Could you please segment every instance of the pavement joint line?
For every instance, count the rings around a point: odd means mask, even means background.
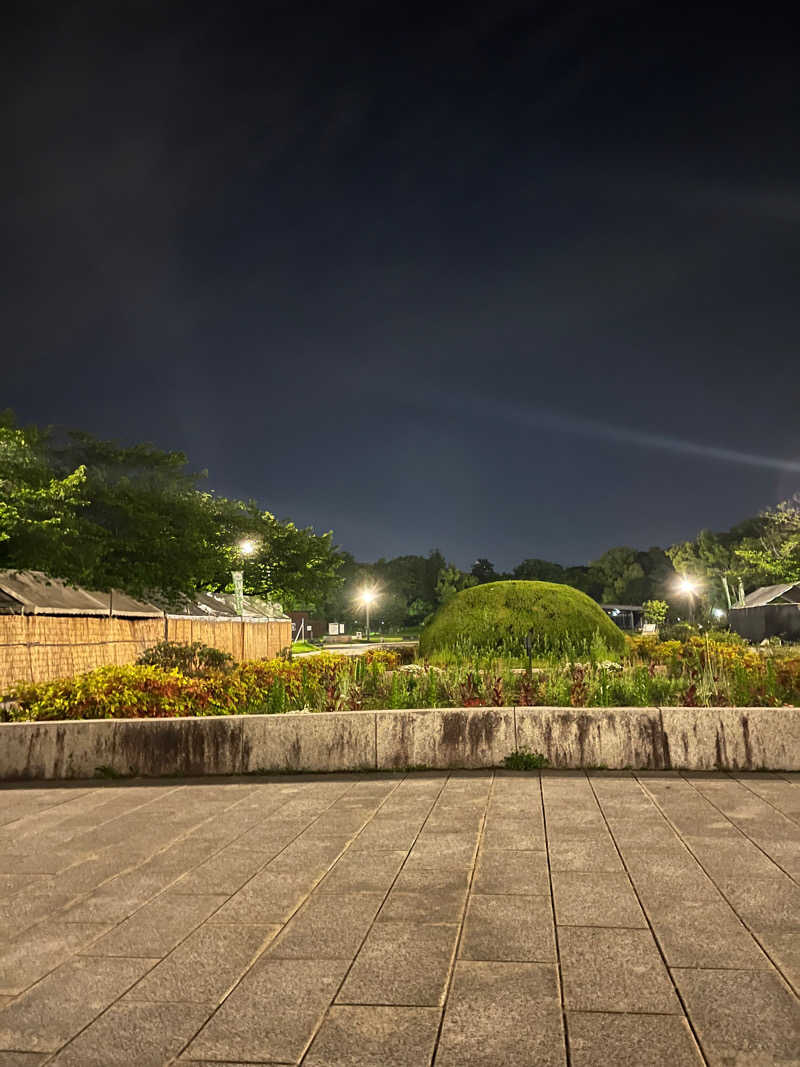
[[[118,996],[113,1002],[109,1004],[85,1026],[71,1037],[68,1042],[61,1046],[57,1052],[56,1055],[68,1047],[74,1041],[86,1030],[92,1025],[106,1014],[111,1007],[115,1005],[129,992],[148,975],[162,962],[166,959],[178,948],[199,928],[206,923],[210,922],[212,916],[223,907],[226,902],[235,894],[230,894],[223,903],[219,905],[216,909],[201,922],[191,929],[180,941],[175,944],[165,956],[160,958],[157,962],[142,975],[137,980],[133,985]],[[266,949],[272,939],[270,941],[266,941],[262,947],[261,952],[257,953],[251,962],[248,967],[230,989],[223,999],[217,1005],[214,1010],[203,1022],[194,1033],[190,1036],[189,1040],[182,1045],[180,1049],[173,1058],[173,1061],[186,1049],[191,1042],[208,1022],[216,1013],[221,1005],[227,998],[233,990],[239,983],[242,979],[249,971],[255,963],[259,957]],[[332,800],[328,806],[322,809],[314,819],[297,835],[281,850],[281,852],[299,836],[310,826],[314,824],[332,805],[343,796],[347,794],[353,786],[350,786]],[[249,794],[247,794],[230,807],[234,807],[239,803],[243,802]],[[117,928],[123,922],[127,920],[123,919],[112,927],[112,930]],[[166,890],[163,890],[154,896],[151,901],[156,899]],[[230,843],[229,841],[228,844],[224,845],[218,852],[224,850]],[[280,805],[273,811],[277,811],[285,805]],[[288,804],[292,798],[290,795],[285,803]],[[268,865],[269,862],[276,857],[271,857],[264,866]],[[142,909],[140,908],[131,914],[136,914]],[[203,825],[206,820],[205,820],[198,825]],[[273,925],[286,925],[284,924],[270,924]],[[197,864],[194,866],[199,866],[202,864]],[[193,866],[190,870],[195,870]],[[392,790],[387,796],[391,795]],[[247,832],[246,830],[241,832],[243,833]],[[137,959],[142,957],[133,957]],[[210,818],[214,818],[213,814]],[[333,860],[334,864],[337,860]],[[112,932],[110,929],[108,933]],[[384,801],[387,798],[383,798]],[[231,809],[225,809],[226,811]],[[273,815],[273,812],[269,813]],[[280,856],[280,853],[276,854]],[[205,860],[200,862],[206,862]],[[188,871],[183,873],[189,873]],[[251,876],[255,878],[255,875]],[[248,879],[249,882],[252,879]],[[240,890],[236,890],[237,893]],[[125,917],[130,918],[131,916]],[[303,902],[305,902],[306,897]],[[53,973],[52,971],[48,973]],[[212,854],[216,855],[217,853]],[[144,907],[145,905],[140,906]]]
[[[699,1053],[704,1063],[709,1064],[708,1057],[703,1048],[688,1010],[668,963],[662,947],[654,929],[649,915],[645,907],[616,838],[590,776],[586,776],[598,807],[613,841],[614,845],[646,922],[651,936],[664,966],[665,970],[682,1010],[683,1015],[692,1034]],[[634,774],[630,780],[635,781],[638,789],[653,803],[650,794],[646,792]]]
[[[361,828],[334,859],[321,876],[316,880],[307,894],[286,920],[279,924],[282,933],[297,913],[310,898],[316,888],[334,866],[350,848],[354,840],[358,838],[387,801],[396,791],[405,779],[401,777],[392,789],[380,798],[380,802]],[[211,1021],[228,998],[244,979],[275,938],[272,938],[262,946],[261,950],[251,962],[247,969],[242,973],[215,1007],[214,1010],[190,1036],[173,1058],[178,1059],[204,1028]],[[270,859],[261,869],[262,870],[288,847],[292,843],[318,821],[339,800],[351,793],[359,783],[359,779],[355,778],[342,793],[337,796],[275,856]],[[235,892],[237,893],[253,879],[251,877]],[[229,901],[235,893],[227,898]],[[326,1009],[323,1018],[328,1014]],[[209,922],[210,917],[204,921]]]
[[[730,825],[746,838],[752,844],[772,863],[780,870],[796,885],[800,885],[797,879],[782,867],[778,861],[772,856],[731,817],[728,813],[687,778],[686,780],[691,786],[702,800],[716,809]]]
[[[431,1057],[431,1063],[435,1063],[440,1043],[444,1020],[448,1005],[455,968],[464,932],[466,915],[469,905],[478,859],[481,853],[487,816],[494,794],[496,776],[492,773],[490,779],[488,792],[484,804],[478,830],[477,842],[470,868],[467,890],[462,908],[458,934],[448,970],[438,1025]]]
[[[557,919],[556,915],[553,882],[553,873],[551,865],[549,833],[547,823],[547,805],[545,800],[544,781],[541,772],[538,772],[540,801],[543,823],[545,845],[547,860],[550,900],[554,934],[558,981],[562,1020],[564,1050],[566,1067],[570,1067],[571,1061],[571,1049],[569,1039],[567,1011],[566,1007]]]
[[[77,895],[57,910],[61,913],[64,913],[66,909],[89,898],[91,896],[105,885],[120,876],[131,873],[144,866],[156,857],[167,851],[176,845],[186,840],[197,830],[208,822],[214,819],[219,813],[214,813],[161,848],[142,859],[138,862],[112,874],[84,893]],[[176,877],[173,881],[169,883],[151,897],[146,900],[136,908],[129,914],[111,925],[109,929],[100,933],[91,940],[87,942],[82,951],[73,953],[73,956],[87,956],[85,949],[89,948],[105,934],[110,933],[129,918],[136,914],[146,906],[154,901],[160,896],[167,891],[183,877],[198,867],[212,859],[230,845],[234,842],[230,841],[223,845],[215,852],[206,857]],[[53,919],[53,914],[46,916],[20,931],[20,934],[28,934],[37,927]],[[21,992],[25,993],[45,977],[49,976],[61,964],[56,965]],[[225,813],[233,809],[239,804],[244,802],[250,794],[249,793],[223,810]],[[188,788],[184,785],[181,785],[167,791],[163,796],[169,796],[177,790]],[[75,922],[81,922],[81,920],[61,920],[65,926],[71,925]],[[281,809],[284,805],[290,802],[291,798],[288,798],[283,804],[279,804],[274,810],[274,813]],[[233,840],[237,840],[239,836],[243,836],[248,830],[244,830]],[[98,922],[94,925],[100,925],[107,926],[107,923]],[[99,854],[101,855],[107,849],[101,849]],[[149,801],[141,806],[146,806],[153,801]],[[69,870],[73,866],[78,864],[74,864],[64,870]],[[179,944],[182,944],[186,938],[183,938]],[[163,799],[157,796],[154,800]],[[84,925],[92,925],[91,921]],[[140,957],[124,957],[127,958],[142,958]],[[114,848],[110,844],[107,848]],[[191,935],[192,930],[186,937]],[[207,918],[204,922],[210,921]],[[272,862],[269,859],[267,863]],[[79,863],[84,861],[76,861]]]
[[[799,826],[800,826],[800,818],[785,812],[770,800],[764,797],[751,788],[747,783],[749,779],[739,779],[735,777],[735,772],[727,772],[727,776],[737,785],[743,786],[746,789],[759,800],[790,821]]]
[[[728,823],[760,852],[777,868],[796,885],[800,885],[797,879],[783,868],[777,860],[773,857],[730,816],[721,807],[708,797],[687,778],[686,781],[702,800],[719,812]]]
[[[319,1023],[314,1029],[298,1062],[301,1066],[304,1062],[317,1036],[325,1022],[332,1006],[336,1005],[336,1000],[345,983],[360,952],[373,929],[381,910],[406,864],[410,855],[447,784],[451,776],[447,773],[441,780],[442,784],[437,791],[413,841],[406,853],[406,857],[391,882],[375,915],[350,962]],[[398,784],[410,779],[410,775],[405,775]],[[368,1005],[372,1007],[381,1005]],[[347,1007],[353,1006],[347,1003]]]
[[[642,782],[639,783],[651,799],[655,807],[683,846],[710,880],[722,898],[729,906],[741,925],[754,939],[779,976],[795,996],[800,996],[800,988],[796,988],[772,956],[755,930],[753,930],[739,913],[733,904],[708,871],[702,861],[684,838],[656,797],[649,794]]]

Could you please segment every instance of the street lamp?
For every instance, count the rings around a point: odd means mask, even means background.
[[[233,570],[232,574],[234,589],[234,603],[235,609],[238,615],[243,616],[243,570]],[[257,544],[253,539],[245,538],[238,543],[236,547],[236,552],[239,557],[245,558],[254,554],[257,549]]]
[[[370,606],[377,598],[377,594],[374,590],[366,589],[361,591],[359,598],[365,608],[366,616],[366,631],[367,641],[369,641],[370,633]]]
[[[678,589],[688,598],[689,608],[690,622],[694,621],[694,598],[699,589],[698,584],[684,574],[678,582]]]

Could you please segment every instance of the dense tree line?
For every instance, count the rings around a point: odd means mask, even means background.
[[[665,549],[655,546],[642,551],[626,546],[613,547],[588,565],[568,566],[534,557],[523,560],[509,572],[499,572],[488,558],[477,559],[468,573],[447,562],[441,551],[435,548],[426,556],[404,556],[371,564],[357,563],[351,555],[342,554],[341,584],[324,605],[329,616],[356,623],[364,618],[357,594],[366,587],[381,591],[373,617],[387,629],[416,625],[464,587],[506,579],[535,580],[567,584],[582,591],[601,603],[641,605],[648,601],[666,601],[674,616],[686,612],[686,596],[680,587],[680,578],[690,578],[696,587],[694,611],[697,618],[717,607],[724,609],[737,602],[742,593],[763,584],[800,580],[800,505],[796,498],[720,533],[704,530],[692,541],[680,542]]]
[[[119,589],[140,597],[156,597],[174,604],[200,590],[230,590],[232,570],[243,570],[245,592],[278,600],[287,608],[308,607],[335,619],[357,623],[364,618],[358,595],[365,587],[380,591],[373,620],[385,629],[416,626],[465,587],[505,579],[542,580],[573,586],[601,603],[636,604],[656,600],[683,607],[676,579],[687,575],[697,584],[700,608],[727,607],[745,591],[762,584],[800,580],[800,496],[719,534],[703,529],[694,540],[640,551],[627,546],[614,547],[586,566],[569,566],[533,557],[522,560],[511,572],[499,573],[488,558],[477,559],[468,573],[449,563],[440,550],[363,563],[334,546],[331,533],[319,535],[261,509],[255,502],[226,499],[205,488],[205,472],[192,471],[183,453],[162,451],[148,444],[125,447],[78,432],[64,434],[17,425],[10,413],[0,416],[0,569],[36,569],[78,585],[97,590]]]

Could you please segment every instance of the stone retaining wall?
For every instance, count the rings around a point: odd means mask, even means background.
[[[317,772],[498,767],[509,754],[520,749],[543,755],[554,768],[745,769],[800,770],[800,708],[506,708],[438,709],[135,720],[107,720],[0,724],[0,780],[35,780],[94,777],[97,773],[122,776],[219,775],[266,772]]]

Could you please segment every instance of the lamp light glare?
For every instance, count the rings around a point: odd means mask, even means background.
[[[245,539],[240,542],[238,547],[240,553],[244,556],[250,556],[256,551],[256,543],[251,539]]]

